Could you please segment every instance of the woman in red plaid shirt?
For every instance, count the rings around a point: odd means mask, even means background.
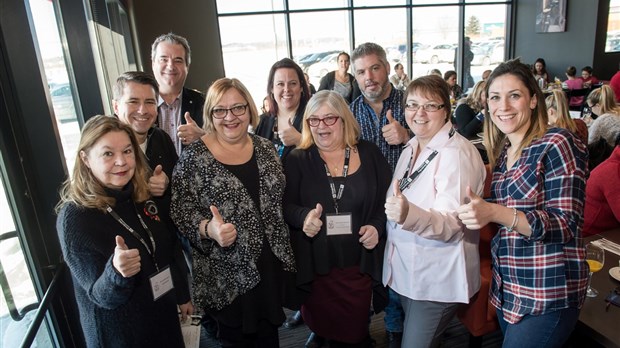
[[[493,175],[490,203],[471,193],[471,202],[458,208],[459,217],[468,228],[475,229],[494,222],[501,228],[492,241],[493,277],[490,292],[490,301],[497,309],[498,318],[504,335],[503,347],[560,347],[566,341],[578,319],[580,308],[584,300],[588,273],[581,233],[583,218],[587,156],[586,146],[565,129],[547,127],[548,119],[543,95],[534,78],[525,65],[517,59],[500,64],[491,74],[487,86],[489,117],[485,119],[485,142]]]

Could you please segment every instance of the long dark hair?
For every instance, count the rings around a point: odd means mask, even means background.
[[[278,106],[275,100],[272,92],[274,85],[274,78],[276,70],[283,68],[287,68],[295,70],[302,88],[302,93],[298,109],[304,109],[310,97],[310,93],[308,85],[306,82],[303,70],[292,60],[288,58],[284,58],[274,63],[270,70],[268,79],[267,92],[269,103],[269,113],[273,116],[278,115]]]

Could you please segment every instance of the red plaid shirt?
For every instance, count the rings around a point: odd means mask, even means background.
[[[493,277],[490,292],[491,302],[497,309],[501,308],[505,319],[511,323],[517,323],[524,315],[538,315],[569,307],[581,308],[585,295],[588,274],[581,234],[585,196],[585,180],[587,164],[587,151],[584,144],[563,129],[552,128],[540,139],[534,140],[531,145],[524,149],[520,157],[509,171],[506,167],[506,148],[502,153],[494,170],[491,191],[495,203],[524,212],[532,231],[531,237],[526,237],[515,231],[509,233],[503,225],[492,241]]]

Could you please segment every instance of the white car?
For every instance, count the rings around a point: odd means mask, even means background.
[[[421,48],[418,49],[415,55],[415,60],[418,62],[436,64],[441,62],[454,63],[455,51],[456,45],[450,44],[438,44],[438,45]]]
[[[307,71],[309,77],[319,80],[328,73],[338,69],[338,62],[337,60],[339,53],[334,53],[329,55],[328,55],[322,59],[318,62],[310,65]]]

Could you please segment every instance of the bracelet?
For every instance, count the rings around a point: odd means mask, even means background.
[[[513,220],[511,226],[507,228],[508,233],[509,232],[513,232],[513,231],[516,227],[518,223],[518,212],[516,208],[513,208]]]

